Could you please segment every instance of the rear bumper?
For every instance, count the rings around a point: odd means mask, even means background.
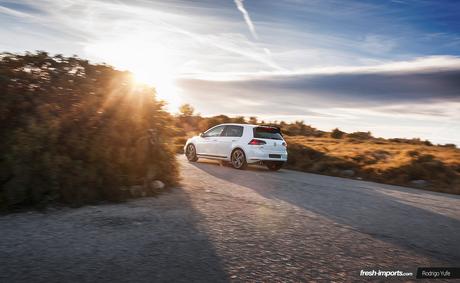
[[[255,163],[261,161],[277,161],[286,162],[287,160],[287,155],[288,157],[287,151],[267,151],[256,148],[252,149],[249,149],[246,153],[246,158],[248,163]],[[274,156],[272,155],[279,156],[279,158],[274,158],[270,156]]]

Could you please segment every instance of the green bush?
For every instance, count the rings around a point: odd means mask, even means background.
[[[345,134],[346,133],[342,131],[337,128],[336,128],[331,131],[331,138],[337,139],[341,139]]]
[[[45,204],[50,201],[61,201],[80,204],[105,199],[119,199],[119,186],[136,184],[145,181],[146,176],[159,179],[168,184],[173,184],[177,178],[177,168],[173,153],[163,142],[170,133],[171,116],[163,110],[163,104],[155,100],[155,91],[145,86],[134,85],[130,73],[117,71],[107,65],[95,65],[76,57],[50,56],[45,52],[21,54],[0,54],[0,137],[0,205],[7,206]],[[148,134],[149,129],[154,130],[151,138]],[[155,140],[155,145],[151,147],[151,140]]]

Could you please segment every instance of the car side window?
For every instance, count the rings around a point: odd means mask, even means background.
[[[224,128],[224,126],[219,126],[214,128],[213,128],[205,132],[205,136],[208,137],[215,137],[220,136]]]
[[[228,127],[227,125],[223,133],[223,136],[232,137],[241,137],[243,134],[243,128],[242,126],[230,125]]]

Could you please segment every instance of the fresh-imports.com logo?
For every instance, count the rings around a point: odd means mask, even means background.
[[[413,276],[413,273],[411,272],[406,272],[399,270],[361,270],[360,272],[360,276],[373,277],[398,277]]]

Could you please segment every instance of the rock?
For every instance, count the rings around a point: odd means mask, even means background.
[[[341,174],[345,176],[351,176],[355,175],[355,171],[350,169],[345,170],[341,171]]]
[[[390,154],[386,152],[379,151],[377,152],[372,153],[372,155],[375,159],[380,160],[385,160],[389,158],[390,156]]]
[[[425,180],[415,180],[411,181],[411,184],[416,186],[423,187],[427,185],[429,183]]]
[[[151,185],[152,189],[159,190],[157,189],[162,189],[166,186],[165,185],[162,181],[158,180],[154,180],[156,181],[151,182]]]

